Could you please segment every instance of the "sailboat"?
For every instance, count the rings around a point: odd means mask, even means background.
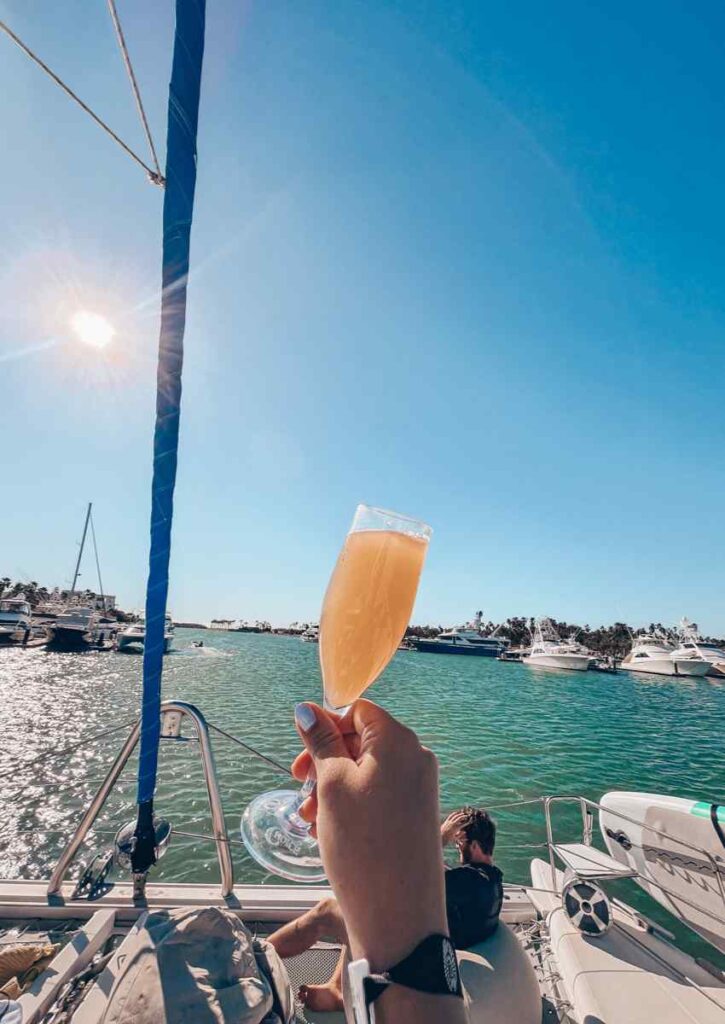
[[[106,1020],[126,963],[134,953],[148,915],[173,909],[214,908],[251,923],[262,934],[300,915],[330,893],[326,886],[256,885],[235,882],[232,850],[215,769],[211,738],[214,727],[199,708],[183,700],[160,699],[178,429],[183,330],[196,164],[196,136],[204,30],[204,0],[176,0],[176,31],[170,93],[164,203],[164,243],[162,315],[152,508],[150,568],[146,604],[141,712],[91,801],[81,812],[49,879],[0,879],[0,941],[5,949],[20,936],[16,958],[26,964],[31,950],[39,947],[51,959],[11,1008],[13,1024],[58,1021],[93,1024]],[[703,800],[675,802],[652,794],[610,793],[597,802],[568,794],[515,801],[515,806],[538,805],[547,838],[544,858],[530,861],[530,878],[506,885],[500,926],[487,942],[458,954],[471,1024],[541,1024],[542,1019],[557,1024],[725,1024],[725,974],[705,956],[686,953],[667,929],[607,891],[624,878],[640,883],[674,919],[694,929],[714,950],[725,950],[724,808]],[[217,853],[219,884],[157,883],[153,869],[174,834],[171,825],[155,814],[156,770],[160,749],[173,746],[178,756],[201,757],[212,825],[208,839]],[[131,756],[139,745],[137,816],[81,867],[76,859]],[[293,984],[328,977],[341,950],[332,943],[287,963]],[[198,985],[193,972],[164,976],[167,1008]],[[562,835],[553,811],[564,805],[581,824],[581,833]],[[309,1024],[336,1024],[341,1016],[304,1011]],[[594,842],[594,819],[598,815],[602,842]]]
[[[105,603],[92,516],[92,502],[88,503],[82,535],[74,572],[69,604],[48,626],[48,647],[57,650],[75,651],[93,649],[111,650],[117,631],[117,624],[93,607],[75,602],[76,588],[79,577],[89,526],[91,530],[96,560],[103,612],[105,612]]]

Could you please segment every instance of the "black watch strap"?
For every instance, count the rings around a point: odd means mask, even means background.
[[[422,992],[462,997],[462,988],[455,949],[449,937],[441,934],[433,934],[424,939],[410,954],[396,965],[384,973],[367,975],[363,982],[366,1005],[370,1006],[391,984],[397,984]]]

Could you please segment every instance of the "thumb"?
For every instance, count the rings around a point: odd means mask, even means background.
[[[306,702],[295,706],[295,719],[298,730],[305,746],[315,762],[331,758],[344,758],[351,761],[351,757],[336,721],[321,708],[314,704]]]

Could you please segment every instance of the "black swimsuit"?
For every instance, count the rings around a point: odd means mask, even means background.
[[[467,864],[445,870],[445,882],[448,923],[451,940],[456,948],[465,949],[482,941],[493,933],[497,926],[503,900],[502,872],[495,865],[477,864]]]

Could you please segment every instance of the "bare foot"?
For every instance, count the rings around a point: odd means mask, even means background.
[[[325,1012],[342,1011],[344,1006],[341,989],[328,983],[327,985],[304,985],[299,989],[298,996],[303,1005],[314,1011]]]

